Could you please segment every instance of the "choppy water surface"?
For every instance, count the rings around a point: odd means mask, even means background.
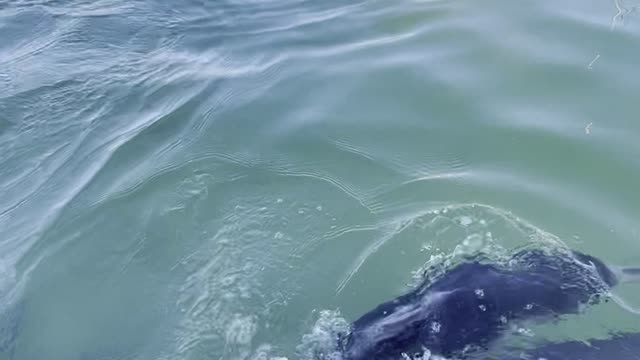
[[[378,303],[405,292],[421,270],[458,254],[484,251],[497,260],[512,248],[531,242],[555,241],[621,265],[640,264],[640,191],[639,91],[640,29],[636,3],[628,0],[554,1],[550,0],[328,1],[292,0],[238,1],[98,0],[0,0],[0,359],[233,359],[308,358],[331,347],[332,333]],[[622,330],[640,330],[640,318],[612,301],[554,325],[526,328],[525,336],[583,340]],[[628,285],[616,292],[631,307],[640,305],[640,287]]]

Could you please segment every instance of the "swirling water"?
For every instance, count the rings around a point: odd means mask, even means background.
[[[406,291],[416,274],[433,262],[459,252],[485,251],[497,258],[518,245],[552,240],[620,265],[640,264],[640,238],[636,221],[640,212],[640,123],[638,119],[640,24],[636,3],[629,0],[576,1],[444,0],[423,1],[195,0],[0,0],[0,359],[236,359],[303,358],[330,346],[332,332],[378,303]],[[640,305],[640,288],[629,285],[616,290],[628,307],[608,303],[550,326],[527,329],[527,336],[584,339],[622,330],[640,330],[639,318],[628,309]]]

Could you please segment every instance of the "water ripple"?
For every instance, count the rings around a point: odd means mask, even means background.
[[[0,358],[10,349],[21,359],[126,357],[141,359],[175,359],[297,357],[299,351],[321,351],[312,342],[330,343],[326,331],[312,325],[317,309],[340,308],[344,316],[320,311],[322,325],[332,329],[404,289],[416,274],[477,250],[498,262],[507,248],[546,241],[590,251],[607,260],[626,262],[638,247],[637,210],[638,155],[635,76],[639,28],[632,1],[592,3],[571,0],[561,6],[550,1],[516,3],[503,0],[382,1],[240,0],[208,1],[20,0],[0,3],[0,168]],[[622,329],[627,313],[606,308],[584,328],[603,328],[608,318]]]

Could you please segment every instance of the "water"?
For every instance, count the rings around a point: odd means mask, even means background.
[[[421,1],[188,0],[179,2],[163,0],[0,0],[0,303],[0,359],[298,359],[331,347],[332,333],[378,303],[407,291],[419,272],[458,254],[485,251],[497,260],[519,245],[550,241],[593,254],[612,264],[639,264],[640,162],[637,65],[640,61],[638,3],[630,0],[570,1],[455,0]],[[640,330],[633,307],[640,307],[640,286],[626,285],[615,290],[628,307],[608,303],[553,325],[522,329],[525,336],[571,339],[605,336],[609,331]]]

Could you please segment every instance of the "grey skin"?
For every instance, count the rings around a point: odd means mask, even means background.
[[[476,261],[465,262],[448,271],[434,281],[427,281],[409,293],[382,304],[362,316],[352,324],[350,333],[341,340],[341,352],[345,360],[375,360],[398,359],[402,353],[412,354],[426,348],[432,353],[444,356],[459,355],[462,351],[471,348],[486,348],[506,330],[510,322],[523,320],[552,318],[564,314],[577,313],[586,305],[598,302],[601,297],[620,281],[612,269],[596,258],[579,252],[561,251],[550,254],[540,250],[524,250],[513,255],[508,268]],[[625,275],[640,273],[639,269],[624,269]]]

